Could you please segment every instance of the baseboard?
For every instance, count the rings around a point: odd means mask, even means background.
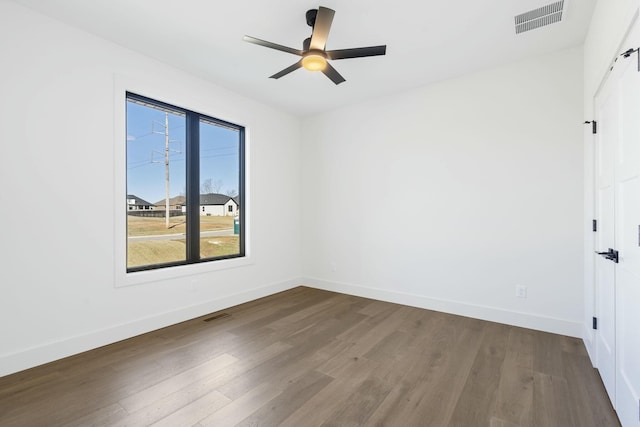
[[[302,279],[294,279],[286,281],[265,285],[217,299],[167,312],[100,330],[58,341],[34,347],[18,352],[0,356],[0,377],[14,373],[83,352],[191,319],[296,287],[302,283]]]
[[[582,323],[484,306],[476,305],[406,293],[371,288],[352,284],[326,281],[318,278],[301,278],[261,286],[221,298],[186,307],[86,334],[30,348],[16,353],[0,356],[0,377],[14,373],[142,334],[210,313],[290,289],[302,285],[315,288],[422,308],[511,325],[575,337],[582,338],[591,357],[591,347],[586,340],[585,327]]]
[[[596,363],[594,347],[593,348],[594,343],[593,342],[594,334],[592,329],[590,329],[590,325],[585,324],[583,327],[583,332],[582,339],[589,357],[593,367],[596,367]]]
[[[566,320],[507,310],[503,309],[429,297],[419,295],[372,288],[346,283],[332,282],[310,277],[304,279],[303,284],[310,287],[357,296],[390,302],[474,318],[568,336],[579,338],[583,337],[583,323]]]

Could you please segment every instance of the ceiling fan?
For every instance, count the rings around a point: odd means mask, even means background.
[[[306,12],[306,20],[308,25],[312,27],[312,36],[304,40],[302,50],[295,49],[245,35],[242,40],[303,57],[298,62],[269,77],[278,79],[302,67],[310,71],[321,71],[337,85],[346,80],[327,61],[332,60],[384,55],[386,51],[386,45],[326,51],[326,43],[335,12],[334,10],[320,6],[318,9],[312,9]]]

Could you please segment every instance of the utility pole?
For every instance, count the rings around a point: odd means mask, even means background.
[[[165,223],[167,230],[170,225],[170,180],[169,157],[169,123],[168,112],[165,112],[165,191]]]
[[[169,131],[169,119],[168,112],[165,112],[165,118],[164,125],[162,123],[155,121],[152,122],[152,128],[151,133],[158,134],[164,134],[165,138],[164,163],[165,165],[165,225],[167,229],[170,227],[170,146]],[[165,132],[156,131],[154,125],[164,126],[164,131]],[[153,161],[153,153],[163,154],[161,152],[153,150],[151,163],[160,163],[160,161]]]

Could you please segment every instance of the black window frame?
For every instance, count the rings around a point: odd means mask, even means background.
[[[126,266],[126,272],[130,273],[224,260],[245,257],[245,241],[246,237],[243,231],[246,217],[246,208],[240,209],[238,214],[240,226],[238,231],[239,245],[239,253],[207,258],[200,258],[200,125],[201,121],[238,131],[238,150],[239,164],[238,199],[239,205],[245,207],[245,127],[188,109],[170,104],[128,91],[125,95],[125,110],[129,101],[146,104],[177,113],[185,116],[185,141],[186,199],[185,203],[186,229],[185,237],[186,241],[186,260],[132,267]],[[128,237],[126,243],[126,253],[128,250]],[[125,186],[129,179],[125,176]]]

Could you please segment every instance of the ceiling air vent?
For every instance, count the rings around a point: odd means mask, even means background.
[[[517,34],[536,29],[554,23],[561,22],[564,4],[564,0],[562,0],[515,16],[515,30]]]

